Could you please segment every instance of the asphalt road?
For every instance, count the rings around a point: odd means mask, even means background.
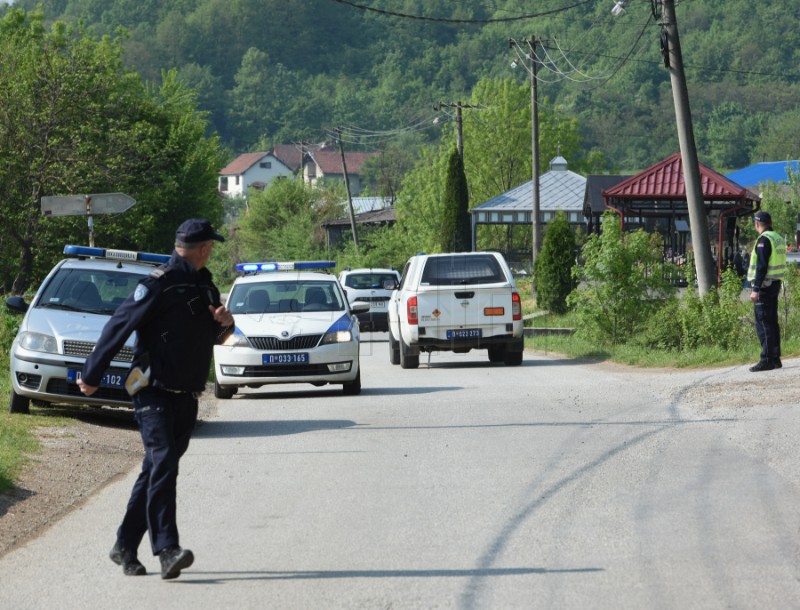
[[[219,402],[217,417],[200,427],[184,460],[179,481],[179,520],[183,544],[195,551],[196,563],[175,581],[160,581],[157,562],[144,543],[139,554],[151,574],[127,578],[106,557],[136,472],[107,487],[33,541],[0,559],[0,605],[4,608],[144,608],[415,609],[426,608],[485,609],[800,608],[800,480],[797,405],[717,408],[697,400],[698,392],[741,378],[746,367],[690,372],[645,371],[602,364],[585,365],[527,353],[521,368],[490,364],[484,352],[437,355],[414,371],[390,365],[385,333],[362,345],[362,395],[344,398],[339,389],[275,385]],[[800,362],[787,363],[781,375],[797,375]]]

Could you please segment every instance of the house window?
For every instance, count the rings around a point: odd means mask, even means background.
[[[271,169],[272,164],[271,163],[270,161],[265,161],[259,163],[260,168],[267,169]]]
[[[220,180],[220,191],[224,192],[228,190],[228,177],[221,177]]]
[[[240,177],[238,174],[235,178],[235,185],[239,186],[238,185],[240,184]]]

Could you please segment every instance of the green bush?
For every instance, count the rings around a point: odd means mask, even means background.
[[[575,309],[578,325],[575,331],[579,336],[602,345],[607,343],[620,344],[627,342],[641,333],[651,315],[658,310],[665,298],[674,290],[667,282],[666,264],[662,260],[660,236],[639,230],[622,234],[617,216],[612,213],[606,213],[603,218],[602,232],[591,236],[583,248],[583,264],[576,265],[574,277],[579,286],[568,297],[567,304]]]
[[[537,255],[534,272],[534,280],[538,307],[561,315],[567,311],[567,297],[575,286],[572,274],[575,263],[575,252],[576,242],[574,233],[563,212],[559,212],[547,226],[541,250]]]

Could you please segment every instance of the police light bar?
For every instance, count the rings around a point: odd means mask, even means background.
[[[235,264],[235,270],[244,273],[250,273],[299,270],[324,269],[329,269],[335,267],[335,261],[298,261],[294,262],[270,262],[248,263]]]
[[[167,263],[172,258],[168,255],[158,254],[124,250],[119,250],[93,247],[66,245],[64,249],[64,254],[69,256],[101,258],[124,261],[135,261],[160,264]]]

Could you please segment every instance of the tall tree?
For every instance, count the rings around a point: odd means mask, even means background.
[[[534,278],[534,288],[537,298],[537,304],[540,308],[559,314],[565,313],[567,309],[567,298],[574,286],[572,274],[576,261],[576,244],[575,235],[568,221],[562,212],[558,212],[553,220],[547,225],[543,240],[542,248],[535,261]]]
[[[143,247],[169,251],[178,221],[190,213],[219,221],[221,208],[217,201],[215,185],[220,159],[216,139],[206,139],[204,117],[196,111],[194,95],[179,84],[174,73],[164,73],[161,88],[148,88],[136,74],[122,67],[120,39],[97,39],[80,29],[57,21],[48,32],[44,26],[44,16],[39,10],[29,13],[13,7],[0,21],[0,168],[0,213],[17,256],[14,264],[5,259],[0,266],[3,288],[21,294],[50,268],[67,239],[79,243],[86,239],[85,219],[76,217],[42,218],[40,207],[41,196],[114,192],[126,192],[139,201],[135,208],[119,218],[96,217],[97,239],[117,247]]]
[[[458,150],[454,148],[449,156],[443,203],[443,213],[441,225],[441,249],[446,252],[463,252],[471,250],[471,230],[470,216],[468,211],[469,199],[467,188],[467,182],[462,161]]]

